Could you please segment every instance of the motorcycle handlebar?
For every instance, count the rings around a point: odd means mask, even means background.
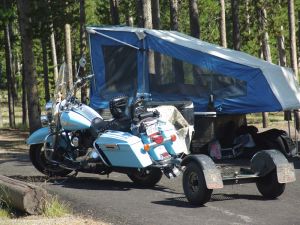
[[[91,75],[88,75],[79,79],[75,82],[73,87],[70,91],[68,96],[67,99],[68,102],[72,100],[72,96],[73,98],[76,92],[79,87],[84,85],[85,81],[86,81],[90,79],[95,75],[93,74],[89,74]]]

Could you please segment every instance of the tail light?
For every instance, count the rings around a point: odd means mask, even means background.
[[[159,135],[154,135],[156,136],[152,136],[151,139],[153,141],[157,144],[162,144],[164,140],[163,136]]]

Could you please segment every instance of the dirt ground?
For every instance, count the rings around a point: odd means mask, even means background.
[[[47,218],[39,216],[27,216],[22,218],[12,219],[5,219],[0,221],[0,225],[72,225],[85,225],[83,224],[92,225],[107,225],[106,223],[98,222],[91,219],[82,218],[77,216],[70,215],[59,218]]]
[[[21,215],[23,216],[17,216],[17,218],[11,219],[5,219],[1,218],[0,225],[71,225],[69,224],[76,225],[80,225],[84,224],[93,225],[107,225],[107,223],[96,221],[90,218],[86,218],[75,215],[68,215],[58,218],[48,218],[41,216],[27,216]],[[21,131],[8,129],[0,129],[0,164],[5,161],[12,160],[18,156],[27,154],[28,147],[25,143],[25,141],[28,136],[28,132]]]

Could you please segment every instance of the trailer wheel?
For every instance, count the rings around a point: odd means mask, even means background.
[[[139,171],[137,170],[133,172],[127,174],[130,179],[135,183],[141,186],[148,187],[152,187],[156,185],[161,179],[162,177],[162,173],[160,169],[158,168],[149,168]]]
[[[207,189],[203,171],[201,167],[197,164],[194,162],[190,162],[192,163],[187,164],[186,168],[183,174],[183,187],[185,195],[189,202],[193,205],[199,206],[203,205],[210,200],[212,193],[213,189]]]
[[[264,197],[268,199],[274,199],[278,197],[284,192],[285,188],[285,183],[279,183],[277,177],[276,169],[274,169],[274,170],[265,176],[258,179],[258,180],[256,183],[257,187],[259,191],[263,196]]]

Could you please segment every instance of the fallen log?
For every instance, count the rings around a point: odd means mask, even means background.
[[[41,214],[45,205],[46,201],[49,196],[46,191],[46,190],[40,187],[21,181],[17,180],[4,176],[0,175],[0,200],[7,204],[9,206],[13,207],[29,214],[34,215]]]

